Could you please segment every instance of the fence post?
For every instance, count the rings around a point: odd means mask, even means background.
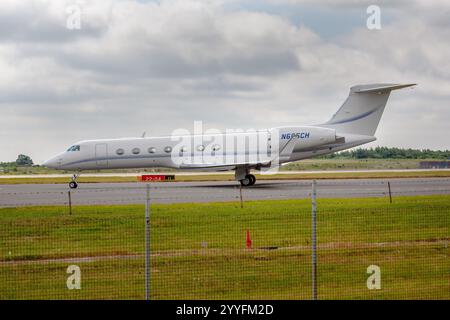
[[[145,221],[146,225],[145,230],[146,233],[145,238],[145,300],[150,300],[150,186],[149,182],[146,186],[146,194],[145,217]]]
[[[243,208],[243,204],[242,189],[242,184],[240,184],[240,202],[241,208]]]
[[[389,195],[390,203],[392,203],[392,199],[391,188],[389,180],[388,182],[387,185],[388,183],[388,187]]]
[[[317,300],[317,254],[316,249],[317,251],[316,236],[316,211],[317,207],[316,198],[317,194],[316,193],[316,180],[313,180],[312,183],[312,300]]]
[[[68,193],[69,207],[69,215],[72,215],[72,205],[71,196],[71,192],[69,189]]]

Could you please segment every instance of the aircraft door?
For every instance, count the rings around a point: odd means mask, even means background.
[[[108,166],[107,153],[107,145],[106,143],[102,143],[100,144],[96,144],[95,147],[95,153],[96,163],[97,167],[106,167]]]

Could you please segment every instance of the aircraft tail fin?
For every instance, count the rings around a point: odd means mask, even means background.
[[[417,85],[415,84],[370,84],[368,85],[359,85],[351,87],[349,96],[343,104],[330,120],[319,126],[335,129],[339,133],[357,134],[371,136],[375,134],[377,128],[385,107],[391,91]]]

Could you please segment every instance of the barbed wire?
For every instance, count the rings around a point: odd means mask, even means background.
[[[99,190],[82,190],[80,189],[74,190],[58,191],[28,192],[0,192],[0,196],[31,196],[50,195],[54,195],[67,196],[68,191],[74,196],[81,194],[109,193],[115,193],[119,190],[115,189],[111,189],[107,189]],[[370,193],[372,189],[367,189],[360,191],[347,190],[340,192],[332,192],[328,189],[320,189],[321,185],[318,185],[318,192],[325,192],[331,194],[349,194]],[[446,192],[450,193],[450,183],[449,188],[435,189],[436,188],[430,189],[424,188],[418,189],[415,187],[411,187],[412,191],[416,192],[431,191],[442,192]],[[252,194],[257,193],[265,192],[270,192],[273,190],[267,190],[255,188],[242,188],[243,192]],[[220,190],[214,189],[217,193],[225,193],[233,191],[238,191],[240,187],[236,187],[236,188],[224,190]],[[197,188],[192,190],[197,190],[199,194],[205,189],[211,190],[211,188],[205,188]],[[127,190],[129,194],[132,191],[139,191],[145,194],[145,189],[141,189],[135,190]],[[167,189],[162,192],[169,192],[178,193],[172,189]],[[411,190],[405,191],[396,191],[392,190],[392,193],[399,192],[411,192]],[[153,193],[162,189],[156,189],[150,188]],[[391,188],[394,188],[396,186],[391,184]],[[387,188],[387,185],[383,185],[383,188]],[[301,191],[306,191],[304,190],[298,190]]]
[[[5,195],[32,195],[55,194],[64,194],[68,191],[75,193],[101,193],[119,191],[128,191],[126,192],[140,191],[144,192],[147,188],[144,186],[140,187],[119,187],[97,188],[88,188],[70,189],[50,191],[18,191],[0,192],[0,196]],[[345,182],[337,182],[317,183],[317,187],[334,186],[356,186],[354,187],[363,186],[387,186],[387,182],[390,182],[391,187],[401,184],[403,185],[407,183],[410,184],[414,183],[427,184],[436,184],[436,182],[431,181],[414,181],[398,183],[399,182],[385,181],[379,182],[362,182],[357,184]],[[171,190],[188,189],[197,190],[203,188],[207,189],[214,188],[216,189],[234,187],[233,189],[239,189],[239,185],[217,185],[207,186],[199,185],[181,186],[177,185],[164,187],[159,187],[151,185],[151,190]],[[271,184],[263,182],[259,182],[261,183],[250,188],[245,188],[245,190],[250,192],[255,191],[259,191],[269,185],[274,187],[293,186],[299,186],[310,187],[312,183],[275,183]],[[446,184],[444,185],[449,187],[448,191],[450,192],[450,179],[446,180],[440,180]]]
[[[69,194],[73,205],[106,204],[140,204],[145,202],[147,183],[121,183],[121,185],[112,184],[107,187],[93,186],[86,183],[77,189],[41,190],[29,190],[30,186],[25,190],[16,190],[17,185],[2,185],[0,191],[0,207],[60,205],[69,205]],[[424,179],[414,178],[402,179],[384,179],[362,180],[358,179],[344,180],[317,180],[317,192],[319,197],[335,198],[370,197],[379,197],[412,195],[450,194],[450,178],[428,178]],[[157,202],[181,202],[236,201],[240,199],[240,185],[233,181],[221,182],[203,181],[201,182],[180,182],[150,183],[150,200]],[[250,188],[242,188],[243,200],[264,200],[309,198],[311,194],[311,180],[294,181],[274,180],[260,180],[256,185]],[[60,188],[53,184],[51,188]],[[189,194],[184,193],[189,189]],[[283,193],[288,189],[289,193]]]
[[[156,196],[150,197],[150,202],[165,203],[213,202],[216,201],[222,202],[239,201],[240,199],[239,195],[232,195],[228,196],[220,195],[196,195],[195,198],[188,196],[175,195],[173,196]],[[103,199],[95,199],[91,200],[82,198],[72,197],[72,205],[80,205],[123,204],[144,204],[146,200],[145,195],[138,197],[124,197],[119,199],[115,198]],[[388,197],[390,192],[382,191],[368,191],[340,193],[323,191],[318,191],[318,197],[342,199],[356,197]],[[35,206],[69,206],[68,199],[55,199],[47,201],[36,198],[33,198],[22,201],[0,203],[0,207]],[[300,194],[293,199],[292,195],[279,195],[275,198],[271,196],[266,196],[250,197],[243,195],[244,201],[271,200],[304,199],[310,198],[311,194],[311,192]],[[443,194],[449,194],[450,191],[446,189],[433,189],[431,190],[414,190],[415,194],[411,194],[411,191],[392,191],[391,196],[405,196]]]

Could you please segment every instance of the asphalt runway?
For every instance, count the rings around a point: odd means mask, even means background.
[[[392,196],[405,196],[443,194],[450,194],[450,178],[404,178],[400,179],[343,179],[317,180],[317,197],[322,198],[385,197],[389,197],[388,180],[390,183]],[[240,196],[240,189],[237,182],[212,182],[175,182],[151,183],[150,195],[152,203],[173,203],[238,201]],[[145,183],[136,183],[81,183],[78,189],[71,190],[71,200],[73,205],[104,204],[145,204],[146,188]],[[26,184],[0,185],[0,207],[10,207],[36,205],[67,205],[69,201],[68,186],[64,184]],[[243,200],[296,199],[309,198],[311,194],[311,180],[266,180],[258,182],[252,187],[242,188]]]

